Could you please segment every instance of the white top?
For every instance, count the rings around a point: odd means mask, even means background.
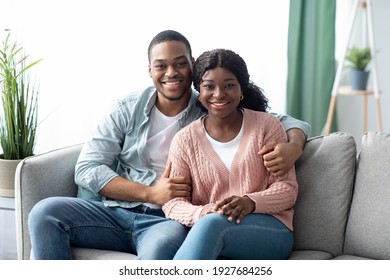
[[[171,117],[164,115],[155,105],[152,109],[150,116],[150,125],[148,138],[145,151],[146,156],[148,157],[151,164],[152,169],[156,171],[156,180],[153,182],[155,183],[160,179],[165,169],[166,163],[168,156],[169,149],[172,139],[179,129],[179,125],[178,121],[183,113],[179,113],[178,115]],[[152,208],[161,208],[160,206],[149,203],[145,203],[143,204]]]
[[[230,168],[234,157],[237,151],[243,131],[243,122],[239,132],[235,138],[228,142],[221,142],[217,141],[210,136],[207,132],[205,128],[203,122],[203,127],[207,138],[210,143],[211,143],[212,147],[221,159],[229,171],[230,173]]]

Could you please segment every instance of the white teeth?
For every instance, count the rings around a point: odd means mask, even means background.
[[[215,102],[211,104],[218,106],[222,106],[228,104],[226,102],[222,103],[215,103]]]
[[[165,82],[166,85],[175,85],[179,84],[179,81],[175,82]]]

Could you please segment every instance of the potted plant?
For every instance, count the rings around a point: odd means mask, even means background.
[[[368,47],[364,48],[351,47],[348,51],[346,56],[346,60],[347,60],[351,69],[350,74],[351,86],[353,90],[366,90],[367,86],[367,83],[369,75],[369,71],[366,70],[367,66],[371,60],[371,52]]]
[[[2,47],[0,51],[0,89],[2,110],[0,110],[0,142],[2,150],[2,154],[0,154],[0,176],[1,180],[0,189],[0,195],[10,197],[14,197],[14,179],[16,167],[20,160],[29,156],[33,155],[34,150],[37,125],[38,101],[38,89],[30,83],[30,78],[29,71],[31,67],[38,63],[41,59],[28,64],[26,62],[27,58],[22,51],[24,49],[16,43],[11,44],[10,39],[10,32],[8,32],[2,43]]]

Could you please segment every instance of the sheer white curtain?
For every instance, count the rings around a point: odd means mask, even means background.
[[[150,40],[158,32],[165,29],[174,29],[184,34],[191,43],[195,57],[205,50],[218,47],[229,48],[240,54],[247,62],[252,80],[265,90],[270,102],[272,112],[285,113],[286,58],[289,0],[266,1],[206,0],[188,1],[175,0],[171,1],[83,0],[52,1],[48,0],[2,0],[2,7],[0,11],[0,31],[10,28],[32,59],[44,58],[42,62],[33,69],[40,86],[40,101],[39,114],[41,122],[38,133],[36,153],[40,153],[65,146],[83,142],[90,134],[95,125],[107,108],[110,101],[151,84],[151,80],[147,74],[147,48]]]

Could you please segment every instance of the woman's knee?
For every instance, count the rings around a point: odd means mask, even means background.
[[[191,229],[189,233],[190,239],[198,240],[198,242],[205,242],[210,243],[208,242],[214,243],[218,241],[226,230],[227,229],[233,226],[238,226],[234,223],[228,221],[226,216],[214,213],[208,214],[199,219],[194,225]]]
[[[227,220],[227,216],[218,214],[216,213],[212,213],[206,215],[201,218],[195,223],[193,227],[199,228],[198,227],[202,228],[206,231],[212,230],[213,231],[220,231],[227,227],[228,227],[235,224],[235,223],[230,222]]]

